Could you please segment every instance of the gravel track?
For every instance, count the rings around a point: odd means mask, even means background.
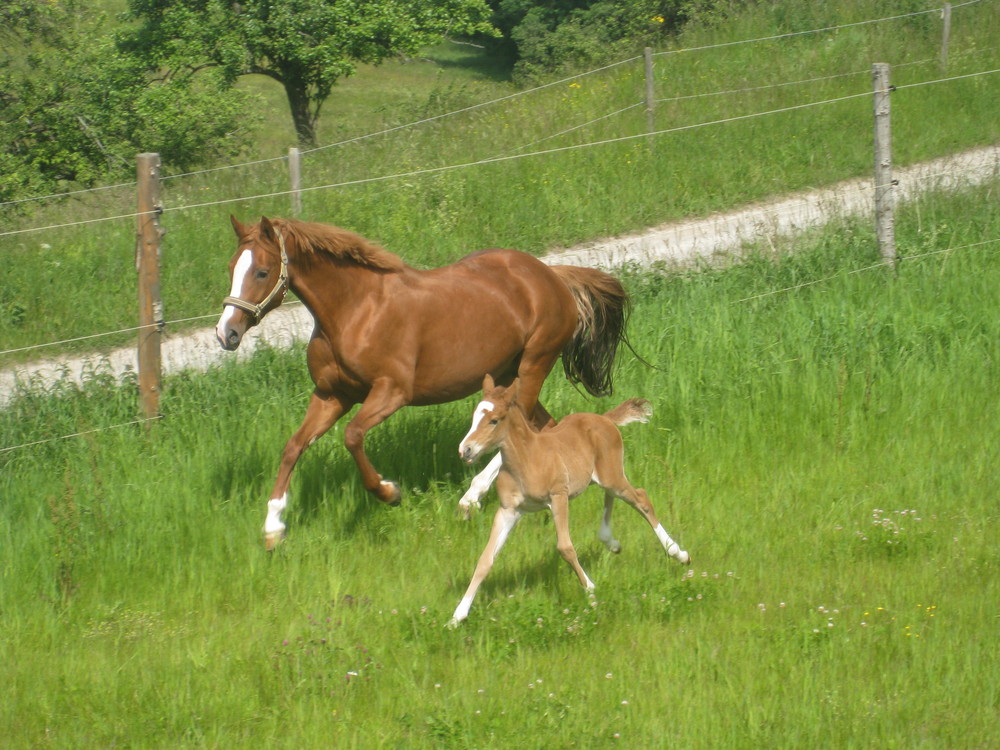
[[[643,232],[589,242],[575,247],[551,252],[542,258],[546,263],[599,267],[611,269],[625,265],[645,267],[657,262],[679,267],[701,260],[713,261],[733,256],[744,243],[790,236],[846,215],[874,215],[871,179],[847,181],[822,189],[800,193],[695,220],[662,225]],[[304,306],[294,302],[271,312],[260,325],[250,331],[236,353],[222,351],[215,338],[214,326],[192,332],[164,335],[161,350],[163,371],[165,375],[187,369],[203,371],[228,359],[245,360],[261,345],[281,348],[309,338],[314,322]],[[109,351],[58,357],[16,366],[0,372],[0,407],[9,401],[18,383],[48,385],[65,378],[79,384],[95,369],[113,374],[116,378],[136,369],[136,348],[132,346]],[[894,171],[897,201],[905,201],[925,190],[980,184],[995,177],[1000,169],[1000,146],[981,148]],[[220,287],[220,300],[228,292]]]

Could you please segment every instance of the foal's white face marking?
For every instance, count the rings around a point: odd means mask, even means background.
[[[484,416],[495,408],[494,403],[484,400],[477,405],[474,410],[471,427],[461,442],[458,450],[461,456],[466,445],[466,442],[477,429]]]
[[[248,248],[241,253],[234,268],[230,296],[241,298],[244,283],[253,264],[253,252]],[[231,317],[236,312],[236,308],[230,305],[226,305],[216,328],[217,335],[221,340],[225,340],[227,327]]]

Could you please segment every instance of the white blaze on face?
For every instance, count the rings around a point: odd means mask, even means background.
[[[253,264],[253,257],[251,249],[244,249],[238,259],[233,271],[232,286],[229,296],[241,298],[244,282]],[[220,340],[225,340],[229,321],[237,309],[230,305],[226,305],[217,325],[216,332]]]
[[[460,443],[459,452],[461,454],[465,448],[466,442],[473,433],[475,432],[484,416],[495,408],[493,403],[486,401],[481,401],[474,409],[471,428]]]

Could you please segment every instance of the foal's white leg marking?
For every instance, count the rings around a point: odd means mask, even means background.
[[[287,491],[279,498],[274,498],[268,501],[268,510],[263,530],[266,539],[277,541],[283,536],[286,527],[281,520],[281,515],[285,509],[287,504]]]
[[[686,564],[690,562],[690,557],[688,553],[680,548],[678,544],[670,537],[661,525],[657,525],[654,529],[654,531],[669,556],[673,557],[682,563]]]
[[[252,250],[245,249],[241,254],[234,268],[231,291],[229,296],[240,298],[242,293],[242,286],[253,263]],[[227,326],[232,315],[236,312],[236,308],[230,305],[226,305],[217,325],[216,332],[220,340],[225,340]]]
[[[489,489],[496,479],[502,464],[502,457],[498,452],[482,471],[474,477],[468,489],[458,503],[467,518],[472,507],[480,508],[480,499]]]
[[[466,592],[456,608],[451,619],[446,626],[450,628],[454,628],[467,617],[479,586],[489,569],[481,574],[480,567],[477,563],[477,568]],[[522,517],[520,511],[498,511],[500,518],[500,525],[493,551],[492,556],[488,561],[491,566],[505,543],[510,533]]]

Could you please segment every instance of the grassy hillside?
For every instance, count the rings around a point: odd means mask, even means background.
[[[428,51],[427,59],[389,63],[342,82],[326,107],[320,135],[331,146],[303,155],[304,217],[345,226],[376,239],[419,267],[444,264],[480,247],[505,246],[536,252],[805,188],[871,172],[871,62],[892,62],[895,160],[903,164],[998,140],[995,106],[1000,76],[977,74],[1000,68],[994,35],[1000,6],[986,2],[955,8],[948,68],[939,67],[941,28],[938,14],[913,15],[913,2],[854,2],[830,4],[803,3],[751,6],[744,15],[691,27],[655,59],[657,135],[647,136],[641,61],[637,60],[442,119],[360,140],[355,138],[515,93],[473,48],[448,46]],[[26,214],[4,208],[3,231],[95,222],[0,236],[0,249],[7,261],[0,270],[0,351],[127,328],[135,324],[133,189],[128,187],[35,206]],[[269,162],[189,176],[174,175],[164,183],[163,298],[168,321],[207,316],[204,320],[169,327],[207,323],[227,290],[226,261],[234,249],[228,213],[250,220],[261,214],[289,214],[286,154],[291,132],[281,95],[265,81],[246,81],[261,92],[268,117],[252,156]],[[80,347],[109,346],[132,339],[130,334],[88,340]],[[833,29],[821,33],[774,37],[814,29]]]
[[[865,225],[846,222],[782,248],[760,248],[745,264],[725,270],[625,278],[636,299],[632,343],[659,371],[623,357],[616,396],[644,395],[654,403],[654,421],[625,429],[628,474],[648,491],[666,527],[694,556],[690,570],[668,561],[643,521],[622,505],[615,524],[625,551],[613,557],[595,540],[601,502],[593,492],[574,501],[571,527],[583,564],[599,588],[589,601],[555,550],[553,525],[541,516],[526,519],[513,535],[461,630],[444,630],[485,541],[494,500],[470,524],[458,520],[454,507],[470,474],[454,455],[473,402],[400,412],[370,436],[375,463],[407,489],[400,508],[381,507],[362,492],[337,430],[307,452],[293,481],[289,539],[275,555],[262,553],[259,528],[282,443],[298,423],[309,389],[301,351],[260,353],[248,366],[170,379],[163,399],[166,418],[149,432],[123,428],[0,454],[0,674],[7,691],[0,709],[6,747],[234,748],[238,747],[457,748],[683,747],[698,748],[990,747],[1000,718],[994,654],[998,571],[996,544],[998,304],[1000,219],[993,185],[982,191],[930,196],[901,215],[900,239],[912,252],[895,277],[865,267],[872,252]],[[136,396],[97,374],[84,391],[25,396],[0,418],[0,446],[96,428],[132,418]],[[542,396],[554,413],[609,407],[616,399],[593,402],[554,376]]]

